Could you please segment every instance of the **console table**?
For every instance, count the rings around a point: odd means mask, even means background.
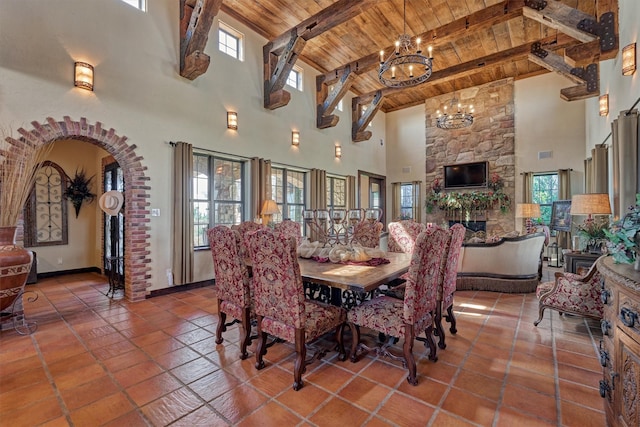
[[[605,407],[608,426],[640,426],[640,271],[635,271],[629,264],[614,264],[612,257],[606,257],[598,261],[597,267],[604,280],[601,296],[604,306],[603,318],[601,322],[603,337],[600,343],[599,356],[603,371],[603,378],[600,382],[600,395],[606,400]]]
[[[602,254],[594,254],[582,252],[565,252],[564,255],[564,268],[565,272],[577,273],[579,267],[583,267],[589,269],[594,263]]]

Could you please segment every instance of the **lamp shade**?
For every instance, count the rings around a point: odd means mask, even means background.
[[[532,203],[518,203],[516,205],[516,209],[515,218],[539,218],[541,215],[540,205]]]
[[[604,193],[595,193],[591,194],[581,194],[573,195],[571,201],[571,206],[570,211],[571,215],[607,215],[611,214],[611,208],[608,194]]]
[[[271,199],[269,199],[264,201],[261,212],[261,215],[271,215],[280,213],[280,211],[275,201]]]

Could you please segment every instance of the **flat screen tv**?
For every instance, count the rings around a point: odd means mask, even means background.
[[[487,186],[488,178],[488,162],[484,161],[485,162],[479,162],[459,164],[449,165],[444,165],[444,188],[447,189],[485,187]]]

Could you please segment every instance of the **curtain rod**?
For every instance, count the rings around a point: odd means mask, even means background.
[[[244,156],[228,153],[218,151],[199,147],[193,146],[192,146],[194,150],[202,151],[217,154],[239,158],[249,160],[252,158]],[[172,141],[168,141],[170,142],[166,142],[171,146],[174,147],[178,144],[177,143]]]
[[[640,101],[640,97],[639,97],[630,108],[626,110],[625,115],[626,116],[632,115],[631,114],[631,113],[634,107],[636,107]],[[600,145],[605,145],[605,144],[610,137],[611,139],[612,133],[610,132],[605,138]]]
[[[566,168],[564,169],[560,169],[549,171],[540,171],[536,172],[532,171],[528,172],[523,172],[519,173],[519,175],[523,175],[527,173],[540,174],[549,174],[556,173],[559,171],[573,171],[573,169],[571,168]]]

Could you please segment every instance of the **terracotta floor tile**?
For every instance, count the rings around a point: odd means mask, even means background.
[[[70,426],[70,425],[65,416],[62,416],[46,422],[39,425],[39,427],[66,427]]]
[[[95,420],[99,420],[103,423],[113,420],[133,410],[133,406],[123,393],[116,393],[94,402],[75,411],[71,412],[70,417],[74,424],[79,426],[95,424]]]
[[[136,347],[131,342],[127,341],[122,341],[106,347],[102,347],[92,350],[92,352],[96,358],[100,360],[104,360],[109,359],[136,349]]]
[[[601,411],[604,410],[603,400],[599,394],[598,383],[593,384],[590,386],[583,385],[559,379],[560,397],[561,401],[569,401],[575,403]]]
[[[127,388],[148,379],[157,375],[163,372],[163,370],[158,364],[150,360],[148,360],[141,363],[133,365],[130,367],[114,373],[114,377],[123,388]]]
[[[99,400],[106,396],[114,394],[120,390],[111,378],[105,375],[104,376],[71,389],[61,390],[60,392],[65,403],[68,409],[72,411]]]
[[[532,415],[526,415],[519,411],[506,407],[502,407],[500,410],[496,427],[511,427],[515,426],[538,427],[542,427],[557,426],[556,422],[545,419],[542,419]]]
[[[123,415],[103,425],[102,427],[120,427],[124,426],[129,427],[147,427],[148,423],[140,412],[136,410],[134,410]]]
[[[424,404],[401,393],[394,392],[377,412],[377,416],[394,423],[404,426],[421,425],[425,425],[435,411],[434,407]]]
[[[166,338],[158,341],[144,346],[141,346],[142,350],[150,356],[156,358],[159,356],[166,354],[179,349],[183,348],[185,346],[181,342],[173,338]]]
[[[526,414],[541,417],[549,421],[555,421],[557,417],[556,401],[554,395],[547,395],[533,390],[507,384],[504,391],[503,405],[510,407]]]
[[[570,365],[597,372],[601,371],[602,368],[598,360],[594,357],[595,353],[592,355],[584,355],[577,353],[569,352],[561,350],[557,350],[556,353],[558,362],[563,364]]]
[[[380,406],[383,401],[389,394],[392,390],[385,386],[375,383],[368,379],[356,377],[337,394],[347,401],[352,403],[369,411],[373,411]]]
[[[220,368],[212,362],[204,358],[200,357],[175,368],[171,371],[177,378],[186,384],[190,383],[208,374],[216,371]]]
[[[173,337],[185,344],[190,345],[208,338],[210,338],[215,335],[205,330],[201,329],[196,329]]]
[[[206,402],[208,402],[234,388],[238,386],[239,382],[235,377],[223,370],[219,369],[191,383],[189,387]]]
[[[73,372],[85,367],[96,364],[96,359],[89,351],[72,357],[47,364],[47,367],[51,375],[55,378],[66,373]]]
[[[169,425],[174,421],[187,415],[198,408],[203,406],[203,402],[193,393],[185,387],[183,387],[168,394],[142,407],[142,411],[147,418],[151,421],[152,425],[159,426]]]
[[[159,356],[155,357],[156,362],[161,366],[166,369],[171,369],[183,365],[188,362],[193,361],[199,358],[199,354],[187,347],[183,347],[178,349]]]
[[[441,410],[436,413],[433,423],[431,425],[439,427],[465,427],[476,426],[476,425],[454,414]]]
[[[605,416],[604,412],[588,408],[571,402],[565,401],[561,402],[562,424],[566,426],[595,427],[606,426]]]
[[[209,402],[209,405],[233,424],[237,423],[248,414],[254,411],[265,402],[268,398],[251,386],[246,384],[241,384]]]
[[[55,420],[60,418],[63,414],[56,397],[51,397],[36,402],[32,402],[28,405],[16,410],[0,414],[0,420],[11,420],[11,426],[34,426],[42,424],[46,422]]]
[[[276,399],[288,408],[301,416],[306,417],[313,412],[328,399],[330,395],[325,391],[320,389],[313,384],[307,383],[302,389],[295,391],[291,388],[278,396]]]
[[[361,372],[361,375],[375,382],[378,382],[393,388],[400,383],[400,381],[405,379],[409,372],[399,364],[399,366],[389,363],[381,361],[377,359]],[[418,374],[429,374],[423,370],[419,369],[417,371]],[[356,363],[362,363],[365,361],[359,361]]]
[[[5,374],[0,381],[0,394],[3,394],[14,389],[18,389],[26,386],[32,384],[47,382],[49,381],[42,367],[41,367],[19,372]]]
[[[230,424],[212,409],[207,406],[202,406],[184,417],[179,419],[172,424],[172,427],[192,427],[196,426],[217,427],[226,427]]]
[[[497,404],[492,401],[478,397],[465,391],[454,388],[450,391],[441,407],[445,410],[472,422],[482,425],[491,425],[496,414]]]
[[[501,396],[502,386],[503,382],[470,370],[462,369],[459,373],[453,384],[453,386],[457,388],[497,402]]]
[[[335,392],[343,386],[348,381],[352,379],[353,375],[350,371],[345,370],[335,365],[324,364],[306,375],[303,374],[302,378],[303,382],[308,382],[330,391]],[[291,379],[293,384],[293,367],[291,370]],[[338,362],[339,364],[346,363],[352,363],[350,362]]]
[[[509,370],[506,381],[507,384],[526,388],[546,394],[551,396],[555,395],[555,384],[556,382],[554,377],[546,375],[542,375],[532,371],[512,366]]]
[[[88,365],[71,372],[66,372],[60,375],[55,379],[57,387],[61,390],[70,389],[97,379],[105,375],[105,371],[101,365],[96,362],[95,364]]]
[[[243,360],[239,360],[232,364],[227,365],[224,369],[228,372],[235,376],[238,380],[243,381],[248,381],[252,378],[256,377],[260,372],[255,367],[255,359],[251,357],[247,359]]]
[[[511,362],[511,366],[514,366],[523,369],[532,371],[538,373],[547,375],[552,376],[554,375],[554,365],[552,360],[548,359],[542,359],[529,354],[526,354],[518,352],[514,352]]]
[[[288,389],[292,388],[293,382],[293,373],[290,371],[286,371],[278,367],[272,367],[257,371],[260,373],[249,382],[252,385],[265,394],[272,397]],[[303,381],[306,379],[303,375]]]
[[[2,416],[1,414],[19,409],[41,400],[55,397],[54,389],[53,388],[49,381],[42,381],[22,387],[10,388],[4,387],[0,385],[1,394],[0,395],[0,420],[2,420]],[[4,377],[0,377],[0,383],[4,383]],[[24,397],[27,395],[28,399]]]
[[[130,366],[150,360],[148,356],[140,350],[137,349],[102,361],[106,368],[113,372],[117,372],[123,369],[129,368]]]
[[[440,360],[436,363],[424,359],[416,361],[418,367],[417,371],[422,375],[445,384],[451,383],[458,370],[458,366],[447,363]]]
[[[148,379],[126,389],[127,393],[138,406],[142,406],[164,395],[181,387],[181,383],[169,374],[165,372]]]
[[[578,367],[559,363],[558,366],[558,378],[589,386],[594,387],[599,387],[599,382],[602,378],[602,372],[596,372]]]
[[[508,358],[507,360],[500,358],[487,358],[480,354],[480,355],[473,353],[467,357],[462,366],[463,369],[475,372],[502,381],[504,378],[507,366]]]
[[[303,420],[274,400],[260,407],[258,410],[242,420],[237,426],[242,427],[252,427],[256,426],[267,427],[279,427],[296,425]]]
[[[437,407],[443,400],[449,386],[433,380],[431,378],[420,375],[418,377],[418,385],[416,386],[410,385],[407,381],[403,381],[398,388],[398,391],[402,392],[423,402]]]
[[[320,408],[316,413],[309,417],[309,421],[317,425],[330,427],[331,426],[342,426],[349,425],[358,426],[363,424],[369,416],[368,413],[353,406],[347,401],[337,398],[332,398]]]
[[[397,425],[389,421],[382,420],[382,419],[377,417],[373,417],[362,426],[367,427],[386,427],[395,426]]]

